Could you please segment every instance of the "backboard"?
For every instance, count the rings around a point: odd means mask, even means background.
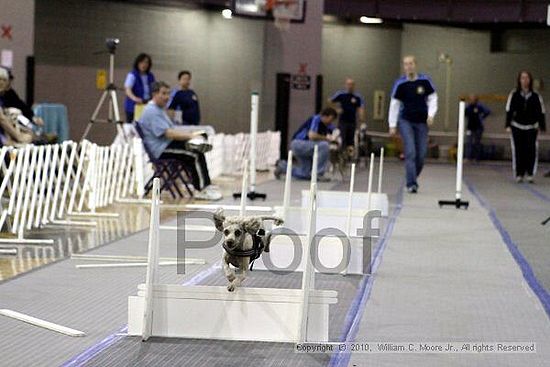
[[[274,11],[278,11],[276,9],[270,10],[268,8],[274,4],[280,5],[284,3],[291,4],[288,8],[292,11],[286,14],[285,15],[293,22],[301,23],[305,21],[306,5],[306,0],[232,0],[232,10],[235,15],[248,17],[268,19],[274,19]]]

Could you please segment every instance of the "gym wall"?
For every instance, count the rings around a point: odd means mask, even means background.
[[[373,120],[372,116],[373,110],[373,95],[375,90],[382,90],[386,92],[386,107],[389,102],[389,96],[394,81],[400,70],[401,38],[401,30],[389,28],[357,26],[325,23],[322,34],[323,46],[322,44],[323,56],[322,68],[324,77],[324,103],[338,90],[342,89],[346,76],[355,79],[357,92],[361,93],[365,99],[369,128],[378,130],[387,129],[385,121],[381,120]]]
[[[13,58],[12,71],[15,77],[14,84],[14,88],[22,99],[26,100],[26,58],[33,55],[34,39],[34,30],[35,0],[0,0],[0,25],[7,27],[12,29],[0,38],[0,50],[8,50],[12,51]]]
[[[445,93],[445,65],[438,62],[438,54],[443,53],[450,55],[453,61],[452,72],[450,121],[457,121],[458,110],[457,103],[459,96],[470,93],[483,94],[507,95],[515,87],[517,74],[521,70],[527,69],[532,72],[534,78],[550,81],[550,70],[547,65],[550,58],[550,32],[545,30],[529,30],[529,37],[524,37],[525,31],[508,31],[504,35],[510,47],[500,52],[491,52],[491,33],[487,31],[475,31],[456,28],[415,25],[404,25],[402,44],[402,55],[413,54],[417,56],[420,69],[430,74],[438,89],[440,100],[440,110],[436,128],[443,131],[443,113]],[[486,131],[500,133],[504,132],[505,102],[489,104],[494,113],[486,121]],[[542,95],[547,106],[550,102],[550,94],[548,90],[543,90]],[[450,125],[450,129],[454,131],[456,124]],[[521,43],[522,49],[516,46]]]
[[[387,122],[373,119],[373,92],[378,89],[386,91],[385,119],[389,102],[389,96],[394,80],[400,75],[400,61],[403,55],[412,54],[417,57],[419,71],[427,73],[432,77],[439,94],[439,110],[434,130],[444,131],[445,87],[445,64],[439,62],[438,57],[441,52],[450,55],[453,61],[452,70],[450,121],[447,131],[456,131],[456,123],[458,116],[458,97],[472,93],[506,96],[514,86],[518,71],[524,69],[530,70],[535,78],[550,83],[550,71],[547,60],[550,60],[550,30],[539,29],[505,31],[502,35],[502,51],[491,53],[491,32],[483,30],[468,30],[460,28],[410,24],[404,24],[402,29],[372,26],[363,26],[326,23],[323,30],[323,72],[325,80],[324,94],[326,99],[336,90],[341,89],[346,75],[356,79],[357,90],[365,96],[369,128],[378,131],[387,131]],[[487,104],[494,113],[486,119],[486,131],[490,133],[504,133],[505,101],[494,101]],[[510,157],[510,142],[502,139],[492,141],[486,138],[485,143],[495,144],[503,149],[506,156]],[[541,159],[550,159],[550,144],[544,141],[541,145],[540,153]],[[548,111],[550,107],[550,91],[547,87],[541,91]],[[437,139],[440,144],[452,144],[455,139]]]
[[[164,80],[175,86],[178,71],[189,68],[193,73],[193,86],[201,99],[203,123],[213,125],[217,130],[229,133],[249,130],[250,108],[250,91],[255,90],[261,91],[263,52],[263,23],[241,18],[230,21],[224,20],[218,13],[185,7],[172,8],[119,2],[63,0],[36,0],[36,34],[35,45],[36,67],[36,102],[59,102],[68,106],[72,139],[79,139],[98,101],[101,92],[96,89],[96,73],[98,69],[108,69],[108,54],[94,55],[94,51],[106,51],[105,39],[109,37],[120,37],[121,43],[117,49],[115,80],[118,87],[123,87],[124,79],[138,53],[147,51],[153,58],[153,71],[158,80]],[[99,143],[111,143],[115,132],[114,127],[102,125],[93,129],[89,138]],[[123,104],[124,92],[119,92],[119,105]],[[262,130],[268,127],[259,125]]]

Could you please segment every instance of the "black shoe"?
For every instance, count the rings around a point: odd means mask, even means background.
[[[280,180],[284,172],[281,166],[281,162],[279,159],[276,163],[276,166],[274,171],[274,175],[277,180]]]
[[[414,186],[407,187],[407,192],[412,194],[416,194],[418,191],[418,187],[416,185],[412,185]]]
[[[188,150],[201,153],[206,153],[212,150],[212,145],[207,143],[197,143],[189,141],[190,142],[186,142],[185,146]]]

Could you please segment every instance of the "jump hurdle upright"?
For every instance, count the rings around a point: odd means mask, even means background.
[[[240,287],[234,292],[228,292],[224,286],[188,286],[158,283],[159,211],[159,180],[155,178],[154,183],[147,274],[146,283],[138,286],[138,294],[128,298],[128,335],[141,336],[145,342],[150,336],[276,342],[328,342],[329,318],[329,305],[337,302],[337,291],[314,289],[314,275],[311,260],[306,260],[306,271],[303,276],[301,289],[250,288]],[[309,239],[314,238],[315,194],[316,185],[312,183],[311,194],[310,228]]]
[[[369,193],[354,193],[355,173],[353,165],[349,191],[316,191],[316,210],[317,228],[329,228],[335,230],[335,235],[323,237],[320,241],[318,255],[320,262],[327,265],[323,272],[339,272],[349,274],[364,274],[370,270],[371,254],[368,248],[370,241],[369,235],[370,231],[364,228],[365,224],[371,229],[379,229],[381,211],[373,205],[369,208],[367,204]],[[302,192],[302,207],[290,207],[291,182],[289,173],[291,168],[287,167],[287,173],[283,203],[282,207],[276,206],[274,211],[285,219],[285,227],[294,231],[299,239],[303,241],[307,234],[309,229],[307,218],[311,198],[310,191],[306,193]],[[268,255],[272,264],[278,267],[282,265],[292,263],[295,256],[295,249],[291,238],[284,236],[274,236],[271,245],[272,250]],[[343,260],[345,264],[347,254],[342,251],[343,243],[349,241],[350,249],[348,267],[342,272],[338,266]],[[315,147],[313,158],[311,178],[311,184],[316,183],[317,171],[317,150]],[[256,261],[255,269],[268,269],[262,258]],[[306,263],[302,261],[295,270],[304,271]],[[307,253],[303,252],[302,259],[308,257]],[[371,158],[371,182],[372,180],[372,156]],[[338,205],[331,206],[331,202],[337,202]],[[336,193],[336,200],[331,194]],[[357,234],[360,229],[365,231]]]
[[[353,192],[353,201],[352,199],[353,210],[381,210],[382,216],[387,217],[389,212],[389,202],[387,194],[382,192],[384,154],[384,150],[382,147],[380,154],[378,169],[378,183],[377,192],[373,192],[375,157],[374,153],[371,153],[368,174],[368,187],[367,192]],[[319,190],[317,200],[320,208],[329,208],[338,210],[347,208],[349,196],[349,192],[343,191]],[[302,207],[307,207],[309,199],[307,190],[302,190]]]

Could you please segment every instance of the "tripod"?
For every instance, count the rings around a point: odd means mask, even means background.
[[[550,222],[550,217],[548,217],[548,218],[544,220],[544,221],[540,224],[545,225]]]
[[[110,44],[108,39],[109,56],[110,60],[109,69],[109,83],[103,92],[97,105],[92,115],[84,133],[81,139],[81,141],[85,139],[89,133],[94,123],[97,122],[116,123],[117,132],[126,139],[122,126],[123,122],[120,117],[119,107],[116,93],[117,89],[114,83],[114,72],[115,52],[116,48],[114,46],[118,41],[112,45]],[[109,99],[109,106],[108,117],[106,120],[97,118],[102,107],[107,99]]]

